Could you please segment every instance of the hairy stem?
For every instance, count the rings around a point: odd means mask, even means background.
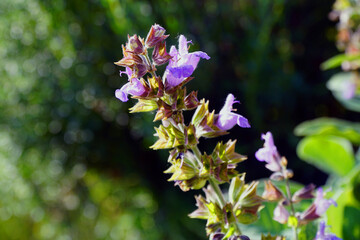
[[[198,147],[196,146],[198,145],[195,145],[191,147],[191,149],[195,155],[196,157],[196,159],[199,165],[202,167],[202,163],[201,158],[202,155]]]
[[[223,208],[226,204],[226,202],[223,195],[221,190],[218,184],[211,178],[209,178],[209,182],[212,187],[214,190],[216,194],[220,204],[220,207]]]
[[[283,169],[283,174],[285,177],[286,188],[288,201],[290,205],[291,211],[291,216],[295,216],[295,210],[292,201],[292,195],[290,189],[289,178],[286,176],[285,169]],[[296,240],[298,240],[297,231],[297,224],[294,226],[292,226],[294,238]]]

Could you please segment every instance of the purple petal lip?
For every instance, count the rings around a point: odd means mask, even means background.
[[[115,97],[122,101],[123,102],[127,102],[128,100],[127,93],[126,93],[122,90],[121,89],[117,89],[115,92]]]
[[[330,233],[325,233],[325,230],[327,226],[326,226],[324,221],[321,221],[319,225],[319,227],[318,231],[314,240],[343,240],[339,238],[334,234]]]
[[[324,214],[331,205],[337,206],[337,203],[332,199],[326,199],[324,198],[325,194],[322,188],[318,188],[316,196],[314,203],[316,207],[316,214],[320,216]]]
[[[201,58],[210,59],[210,57],[204,52],[198,51],[191,53],[188,52],[188,43],[192,42],[186,40],[185,36],[180,35],[179,42],[178,51],[174,45],[170,49],[169,54],[172,58],[169,61],[169,63],[165,70],[164,79],[166,79],[166,82],[169,87],[174,87],[178,85],[186,79],[184,78],[190,77],[196,69],[197,65]]]
[[[215,124],[220,129],[225,131],[230,129],[234,127],[236,124],[244,128],[250,128],[250,125],[247,119],[241,115],[234,113],[232,108],[233,104],[238,102],[239,101],[235,101],[235,96],[234,98],[233,94],[228,94],[224,105],[222,109],[220,110],[218,118]]]
[[[261,148],[255,153],[255,157],[256,157],[258,161],[264,161],[267,163],[265,167],[274,172],[278,172],[281,171],[281,166],[280,164],[281,158],[274,143],[273,138],[271,132],[267,132],[266,134],[262,134],[261,139],[264,140],[264,144],[263,148]]]
[[[119,89],[118,88],[115,92],[115,97],[122,101],[123,102],[127,102],[128,100],[128,96],[129,94],[135,96],[140,96],[145,93],[146,89],[145,88],[142,84],[140,80],[136,78],[131,78],[131,76],[132,72],[130,68],[126,68],[126,72],[125,73],[127,74],[130,81],[125,84]],[[121,72],[120,74],[124,73],[125,72]]]

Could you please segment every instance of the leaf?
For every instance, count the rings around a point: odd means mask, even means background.
[[[321,68],[322,70],[326,70],[334,68],[341,66],[341,64],[345,61],[354,61],[360,60],[360,54],[356,55],[353,55],[339,54],[327,60],[323,63],[321,64]]]
[[[297,136],[321,135],[331,135],[336,136],[343,137],[349,140],[354,144],[360,145],[360,124],[348,121],[332,118],[319,118],[314,120],[304,122],[297,126],[294,131]]]
[[[298,239],[301,240],[307,240],[314,239],[316,235],[317,231],[317,224],[316,226],[315,222],[310,222],[307,224],[302,226],[299,231],[298,234]]]
[[[346,175],[353,167],[355,162],[354,155],[351,143],[347,140],[343,138],[335,136],[323,135],[317,136],[308,136],[301,140],[297,147],[297,153],[300,158],[309,163],[314,165],[320,169],[330,174],[331,173],[342,176]]]
[[[350,185],[346,185],[344,189],[340,189],[335,195],[339,196],[335,200],[338,206],[336,207],[329,208],[327,212],[328,223],[331,227],[330,231],[338,236],[344,239],[360,239],[359,223],[360,215],[360,202],[355,198],[354,193],[354,186]]]
[[[330,79],[327,83],[327,88],[332,91],[333,94],[336,99],[346,108],[350,110],[360,112],[360,95],[358,94],[349,99],[344,98],[344,92],[348,90],[349,84],[350,86],[356,77],[355,73],[349,72],[342,72],[344,73],[340,73],[336,74],[332,77]]]

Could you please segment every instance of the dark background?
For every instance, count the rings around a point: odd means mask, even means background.
[[[205,222],[188,219],[186,215],[195,209],[194,191],[184,193],[167,181],[168,176],[162,173],[168,167],[166,150],[153,151],[148,148],[155,141],[154,132],[153,113],[129,115],[128,110],[135,101],[123,103],[114,98],[114,91],[127,81],[118,74],[121,69],[112,63],[122,58],[121,45],[127,41],[127,34],[137,34],[145,38],[152,24],[157,23],[164,27],[169,35],[167,47],[177,44],[177,38],[181,33],[194,43],[189,51],[203,50],[212,58],[208,61],[202,59],[187,89],[199,91],[198,97],[210,100],[210,108],[219,112],[228,93],[233,93],[242,104],[237,106],[238,112],[248,118],[252,129],[233,128],[230,135],[215,139],[201,139],[200,148],[210,153],[218,140],[237,139],[237,151],[248,156],[248,160],[240,164],[239,171],[247,171],[247,181],[267,177],[271,174],[253,155],[262,146],[261,133],[272,131],[279,152],[286,157],[295,173],[295,180],[305,184],[312,182],[318,185],[324,185],[327,175],[299,160],[295,153],[299,138],[294,136],[293,129],[301,122],[323,116],[345,118],[353,121],[357,116],[347,111],[335,101],[325,86],[325,82],[333,72],[322,72],[318,65],[338,52],[335,46],[336,24],[327,19],[332,7],[332,1],[277,0],[207,1],[171,1],[167,0],[137,1],[102,0],[74,1],[5,0],[0,3],[1,60],[0,119],[1,129],[0,140],[1,164],[7,167],[1,177],[0,183],[8,187],[1,191],[5,199],[0,201],[0,233],[10,239],[23,239],[25,235],[37,239],[132,239],[205,239],[204,228]],[[24,233],[13,232],[20,223],[24,228]]]

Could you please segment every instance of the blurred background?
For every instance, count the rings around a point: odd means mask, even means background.
[[[211,109],[220,110],[228,93],[233,93],[242,104],[237,106],[238,112],[250,120],[252,129],[235,128],[222,140],[237,139],[237,151],[250,158],[239,166],[239,171],[246,171],[248,180],[259,179],[270,175],[263,165],[255,160],[254,153],[262,144],[260,134],[272,130],[279,152],[288,158],[290,167],[295,171],[295,180],[305,184],[313,181],[317,186],[324,184],[327,176],[315,168],[299,160],[296,154],[297,139],[292,130],[301,122],[323,116],[337,117],[349,120],[359,119],[359,115],[345,110],[324,86],[333,71],[322,72],[318,65],[338,52],[335,46],[336,24],[327,19],[333,2],[325,0],[310,1],[298,0],[207,0],[181,1],[159,0],[142,1],[124,0],[54,0],[50,1],[32,0],[0,0],[0,232],[1,239],[128,239],[166,240],[205,239],[205,222],[187,218],[187,214],[195,209],[194,191],[184,193],[168,181],[163,171],[168,168],[167,151],[152,151],[147,148],[155,141],[153,127],[159,124],[151,122],[155,114],[127,114],[134,101],[123,103],[114,98],[114,91],[125,83],[126,79],[119,77],[119,68],[112,63],[122,58],[121,45],[127,41],[127,34],[138,34],[145,38],[152,24],[157,23],[164,27],[170,35],[167,47],[176,43],[180,33],[193,41],[191,51],[200,50],[207,52],[212,58],[208,61],[201,61],[188,88],[192,90],[199,89],[199,98],[209,99]],[[203,140],[199,148],[210,153],[218,139]]]

